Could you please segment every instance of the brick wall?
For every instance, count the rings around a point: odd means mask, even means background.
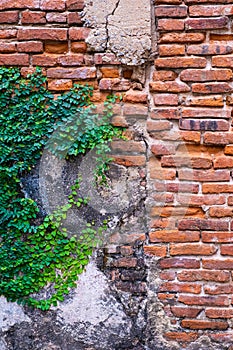
[[[204,335],[219,349],[232,341],[232,323],[233,311],[232,302],[233,239],[231,219],[233,215],[233,184],[232,180],[233,158],[233,136],[231,122],[232,99],[233,36],[232,31],[233,1],[157,0],[154,10],[157,36],[157,54],[154,62],[141,67],[125,66],[110,52],[95,53],[89,51],[85,41],[91,29],[83,27],[80,14],[85,4],[80,0],[4,0],[0,5],[0,65],[19,65],[24,75],[36,66],[42,66],[48,78],[48,88],[55,92],[68,90],[75,83],[90,83],[94,88],[93,102],[101,103],[109,92],[124,93],[123,102],[115,107],[114,124],[128,127],[127,134],[130,140],[127,145],[121,143],[115,144],[116,163],[126,166],[139,167],[142,184],[148,192],[147,202],[148,232],[144,232],[144,252],[147,257],[149,269],[156,269],[159,275],[155,283],[152,278],[149,284],[163,306],[163,316],[168,322],[161,335],[167,345],[171,341],[177,341],[180,348],[194,342]],[[113,264],[117,269],[110,272],[119,288],[124,288],[118,283],[123,280],[119,267],[133,270],[137,265],[135,254],[127,249],[127,258]],[[131,241],[142,236],[132,228]],[[139,139],[137,124],[140,120],[142,135]],[[146,151],[140,146],[143,138],[148,147]],[[114,255],[115,259],[123,259],[120,250]],[[145,285],[143,276],[143,292],[145,292]]]

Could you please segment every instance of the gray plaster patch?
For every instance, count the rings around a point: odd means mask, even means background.
[[[83,18],[87,26],[93,27],[87,40],[87,42],[94,51],[98,52],[102,52],[107,50],[114,53],[123,64],[134,65],[143,64],[149,57],[151,53],[152,40],[151,37],[151,4],[150,0],[137,0],[136,2],[131,0],[86,0],[86,4]]]
[[[7,331],[9,328],[18,323],[18,324],[24,321],[29,322],[30,322],[30,318],[24,313],[22,307],[15,303],[9,302],[3,297],[0,297],[0,330],[3,332]],[[4,349],[3,344],[4,346],[4,344],[0,342],[0,349]]]
[[[132,323],[129,317],[125,313],[122,304],[111,294],[107,280],[104,274],[98,269],[92,260],[87,267],[85,272],[80,276],[75,294],[72,298],[65,303],[61,304],[58,309],[57,318],[58,322],[63,325],[64,329],[70,333],[74,339],[85,342],[86,344],[93,345],[100,350],[109,349],[109,347],[113,342],[113,338],[116,346],[129,341],[130,343]]]

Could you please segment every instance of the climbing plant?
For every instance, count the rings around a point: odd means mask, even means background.
[[[112,115],[110,101],[106,101],[104,110],[102,115],[95,114],[90,102],[92,87],[75,85],[71,90],[56,97],[46,89],[46,79],[39,68],[26,78],[22,77],[19,69],[2,67],[0,71],[0,294],[5,296],[8,301],[15,301],[45,310],[49,309],[51,305],[57,305],[57,301],[62,301],[71,288],[75,287],[78,276],[84,269],[88,262],[98,238],[106,228],[106,221],[97,230],[93,223],[87,223],[86,227],[79,235],[70,237],[62,223],[69,210],[88,204],[88,199],[78,195],[80,184],[80,178],[72,184],[66,204],[58,208],[52,213],[44,216],[38,225],[39,209],[37,203],[30,198],[26,198],[22,191],[21,178],[30,171],[40,158],[44,148],[61,158],[75,157],[79,154],[85,154],[88,150],[96,148],[97,160],[96,176],[104,180],[104,173],[110,160],[105,154],[109,149],[107,143],[115,137],[121,136],[121,130],[111,125],[109,119]],[[49,296],[41,299],[39,292],[49,285]]]

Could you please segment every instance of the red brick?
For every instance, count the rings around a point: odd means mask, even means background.
[[[204,292],[207,294],[213,295],[226,294],[232,294],[233,292],[233,288],[232,284],[222,284],[224,285],[220,285],[214,286],[215,285],[205,286],[204,288]]]
[[[228,199],[227,204],[228,202],[228,205],[232,206],[233,204],[233,196],[229,196]]]
[[[213,69],[209,70],[191,69],[186,69],[188,70],[183,70],[180,75],[180,79],[184,81],[202,82],[209,81],[224,81],[231,80],[233,76],[232,70],[228,69]]]
[[[193,84],[192,85],[192,92],[197,93],[207,94],[214,93],[212,94],[219,93],[225,93],[230,92],[232,91],[232,87],[229,84],[225,83],[202,83],[204,84],[199,83],[195,83]]]
[[[32,58],[32,65],[36,66],[47,67],[52,67],[56,65],[58,61],[58,56],[54,55],[47,55],[41,54],[43,55],[34,55]]]
[[[69,13],[68,14],[68,18],[67,16],[68,22],[68,24],[81,24],[82,22],[82,20],[80,14],[77,12],[71,12]]]
[[[181,184],[175,183],[165,183],[167,184],[162,183],[162,186],[159,186],[159,184],[155,185],[155,189],[159,191],[177,192],[185,192],[198,193],[199,189],[199,185],[198,184],[180,183]]]
[[[137,91],[127,91],[124,96],[123,99],[124,102],[135,103],[147,103],[148,99],[148,94],[143,92]],[[119,73],[117,69],[115,69],[118,73],[118,77],[119,75]],[[103,67],[102,70],[107,69]],[[114,68],[112,68],[113,71]]]
[[[176,199],[179,204],[185,206],[192,206],[199,207],[205,205],[224,204],[225,204],[225,198],[224,196],[212,195],[207,195],[203,196],[199,195],[189,195],[179,194]]]
[[[61,79],[57,80],[48,80],[48,88],[49,90],[58,91],[66,91],[71,89],[73,85],[72,80],[66,79]]]
[[[213,119],[217,118],[226,119],[231,118],[231,112],[230,110],[226,110],[209,108],[204,109],[200,108],[183,108],[182,111],[182,118],[209,118]],[[225,135],[225,134],[226,133],[222,134]]]
[[[150,241],[154,243],[157,242],[169,242],[167,243],[174,242],[198,242],[200,238],[200,233],[197,231],[184,231],[186,232],[175,230],[163,230],[159,231],[155,231],[150,233]]]
[[[230,280],[230,273],[227,271],[215,271],[197,270],[186,270],[188,271],[183,271],[178,273],[177,277],[179,281],[192,281],[190,282],[199,281],[205,281],[224,282],[229,282]]]
[[[0,23],[17,23],[19,19],[19,12],[17,11],[6,11],[4,12],[0,12]]]
[[[222,260],[216,259],[203,259],[203,268],[206,269],[211,269],[228,270],[233,270],[233,259],[226,259]]]
[[[174,94],[156,94],[153,96],[154,102],[154,103],[156,106],[165,105],[177,106],[179,101],[178,95]],[[166,111],[170,111],[170,108],[169,110]],[[176,111],[176,109],[173,110]],[[166,119],[168,118],[166,117],[165,117]]]
[[[190,332],[189,333],[183,332],[167,332],[164,335],[168,340],[172,340],[180,342],[191,342],[195,341],[198,337],[198,333]]]
[[[169,82],[151,82],[150,85],[150,90],[153,92],[169,92],[173,93],[188,92],[190,91],[190,87],[187,84],[174,82],[173,81]]]
[[[216,56],[212,58],[212,66],[221,67],[233,68],[233,56],[231,55],[227,56]]]
[[[140,117],[140,118],[149,116],[148,115],[148,107],[143,105],[134,105],[125,103],[123,109],[123,114],[126,116]]]
[[[24,24],[42,24],[46,23],[45,12],[38,12],[32,11],[26,10],[28,11],[23,11],[21,15],[21,23]]]
[[[84,64],[84,55],[82,54],[72,54],[68,55],[60,56],[58,58],[58,63],[62,66],[79,66],[83,64]]]
[[[158,21],[158,25],[157,29],[160,31],[176,31],[183,30],[184,28],[184,20],[178,19],[174,19],[175,18],[171,19],[159,19]]]
[[[128,257],[121,257],[123,258],[118,258],[118,259],[114,261],[113,260],[111,265],[115,267],[120,267],[135,268],[137,265],[137,260],[136,258]]]
[[[59,28],[21,28],[18,30],[18,34],[17,36],[18,40],[36,40],[34,39],[43,40],[50,40],[63,41],[67,40],[67,29]]]
[[[68,52],[68,43],[66,42],[59,42],[59,43],[55,41],[54,42],[50,41],[49,42],[45,42],[45,52],[49,53],[60,54]]]
[[[196,259],[182,258],[168,258],[159,261],[158,266],[163,269],[178,268],[184,268],[188,269],[199,268],[200,266],[200,261]]]
[[[202,234],[202,241],[205,242],[210,243],[208,242],[219,243],[229,243],[233,241],[233,233],[231,232],[209,232],[203,231]]]
[[[29,41],[27,42],[18,42],[17,44],[17,48],[18,52],[26,52],[31,53],[29,52],[42,53],[43,51],[43,46],[42,42],[38,41]]]
[[[228,255],[232,256],[233,254],[233,245],[222,245],[220,249],[221,254],[224,255]],[[233,242],[233,239],[230,241]]]
[[[233,39],[233,35],[231,34],[222,34],[210,33],[210,41],[217,41],[217,42],[221,41],[225,42],[226,41],[231,41]]]
[[[2,0],[0,6],[0,10],[10,9],[14,9],[29,8],[34,9],[39,8],[39,0]]]
[[[217,29],[226,28],[228,24],[228,18],[226,17],[221,17],[219,18],[206,18],[200,19],[202,18],[194,19],[190,19],[186,20],[185,25],[186,25],[186,29],[190,30],[191,29],[199,30],[199,29],[203,30],[208,29]]]
[[[40,8],[43,10],[64,11],[65,9],[65,0],[41,0],[40,3]]]
[[[228,221],[215,220],[207,219],[208,220],[202,219],[182,219],[184,220],[180,220],[178,226],[179,230],[199,230],[197,229],[204,230],[218,231],[221,230],[228,230],[229,223],[228,222]],[[211,186],[213,185],[212,183]]]
[[[233,145],[226,145],[224,151],[225,154],[229,155],[233,155]]]
[[[189,12],[190,16],[198,17],[215,16],[219,16],[227,14],[227,13],[232,6],[230,4],[230,8],[229,8],[225,5],[208,5],[210,6],[202,5],[194,5],[189,7]]]
[[[196,42],[200,42],[204,41],[205,37],[206,36],[202,33],[168,33],[161,35],[159,42],[162,43],[185,43],[185,44],[190,42],[194,43]]]
[[[28,66],[29,64],[29,55],[25,54],[0,54],[0,65],[13,66]]]
[[[185,207],[169,206],[156,206],[151,208],[151,216],[159,216],[163,217],[178,216],[194,216],[203,217],[203,212],[201,208],[189,208]]]
[[[165,167],[169,166],[170,167],[180,167],[184,166],[194,168],[202,168],[207,169],[211,168],[212,164],[212,161],[210,157],[206,156],[192,156],[190,153],[190,157],[188,156],[163,156],[161,160],[161,165]]]
[[[140,155],[142,156],[124,155],[113,155],[113,159],[114,163],[121,165],[128,166],[126,167],[133,166],[144,166],[146,162],[146,160],[145,156]]]
[[[179,128],[183,130],[197,130],[220,131],[228,131],[230,126],[228,121],[224,120],[205,120],[185,119],[180,119],[179,122]]]
[[[112,151],[116,152],[127,153],[144,153],[146,152],[146,148],[144,142],[142,141],[134,141],[130,140],[126,141],[122,140],[117,140],[119,141],[112,141],[111,143],[111,147]]]
[[[159,257],[165,257],[167,252],[167,250],[166,246],[162,246],[163,245],[159,246],[144,246],[144,250],[145,254]]]
[[[50,12],[46,14],[46,19],[48,23],[66,23],[67,21],[67,15],[64,13],[54,12]]]
[[[166,58],[159,58],[155,60],[155,66],[161,68],[167,67],[168,68],[186,68],[191,67],[204,68],[206,65],[206,59],[201,57],[171,57],[173,58],[170,57]]]
[[[219,342],[226,343],[229,342],[230,344],[233,338],[233,335],[231,329],[230,332],[217,333],[213,333],[209,334],[209,337],[213,340]],[[233,350],[232,346],[227,350]]]
[[[212,170],[198,170],[180,169],[178,172],[179,179],[182,180],[188,180],[205,182],[206,181],[210,182],[223,181],[229,181],[230,179],[230,175],[229,171],[225,170],[217,170],[217,171],[210,169]],[[204,203],[201,198],[205,201],[203,197],[199,197],[200,203]],[[205,196],[206,198],[210,198],[210,204],[215,204],[211,202],[211,198],[210,196]],[[217,201],[219,197],[211,197]],[[222,202],[218,204],[223,204]]]
[[[147,124],[147,128],[148,132],[164,130],[170,130],[172,128],[172,124],[168,121],[163,120],[159,121],[148,121]]]
[[[73,27],[69,29],[69,39],[72,40],[81,40],[79,41],[85,40],[88,36],[90,32],[90,29],[85,27]]]
[[[174,180],[176,177],[176,173],[175,169],[162,169],[162,168],[157,166],[157,164],[154,165],[152,161],[152,159],[149,160],[149,164],[150,178],[153,179],[170,180]]]
[[[82,10],[84,7],[84,0],[66,0],[66,5],[68,10]]]
[[[218,321],[218,322],[202,320],[190,320],[186,319],[188,320],[182,320],[181,322],[181,326],[185,328],[192,329],[218,329],[224,329],[224,330],[228,328],[228,323],[223,321],[224,322]]]
[[[85,53],[87,50],[87,44],[84,42],[72,42],[71,45],[71,51],[77,53]]]
[[[181,243],[179,244],[170,244],[170,255],[212,255],[216,252],[217,248],[213,245],[205,244],[193,243],[187,244],[189,243]]]
[[[177,108],[171,108],[167,109],[163,108],[157,108],[153,110],[152,110],[150,114],[151,119],[179,119],[179,116]],[[165,94],[161,96],[162,103],[165,103],[167,98],[170,96],[171,96],[170,99],[171,103],[175,103],[177,95],[170,95]],[[162,94],[156,94],[154,97],[154,98],[161,95]],[[165,99],[163,102],[163,97],[165,97]],[[155,101],[157,102],[157,97]],[[174,100],[173,101],[173,96],[174,96]],[[159,104],[159,101],[158,102]]]
[[[130,81],[128,80],[116,78],[102,78],[99,83],[99,89],[102,90],[108,90],[121,91],[125,91],[130,89],[131,85]]]
[[[200,132],[188,131],[180,131],[179,133],[181,137],[181,140],[189,142],[198,143],[200,143],[201,135],[200,137]]]
[[[171,81],[176,79],[177,75],[175,72],[171,71],[163,70],[159,70],[161,71],[154,71],[153,74],[153,81]]]
[[[233,52],[233,48],[229,45],[209,44],[204,44],[200,45],[194,45],[188,46],[187,51],[188,54],[201,55],[218,55],[223,54],[221,55],[229,54]]]
[[[177,317],[188,317],[195,318],[200,313],[202,309],[198,308],[183,307],[177,306],[172,306],[171,309],[172,313]]]
[[[215,169],[222,168],[232,168],[233,166],[233,161],[232,157],[228,156],[221,156],[217,157],[214,161],[214,167]]]
[[[161,144],[153,144],[151,147],[151,151],[154,155],[158,156],[159,155],[166,155],[175,154],[175,146],[173,145],[167,145],[163,144],[159,143]],[[161,171],[163,171],[163,169],[158,170]],[[173,171],[174,173],[174,170]]]
[[[175,292],[199,294],[201,291],[201,285],[199,285],[195,283],[186,283],[168,282],[163,282],[159,287],[159,291],[162,292]]]
[[[233,134],[229,132],[229,133],[224,132],[224,133],[217,132],[211,133],[213,132],[206,132],[204,135],[204,144],[217,145],[225,145],[229,143],[233,143]]]
[[[17,34],[17,30],[15,29],[0,29],[0,39],[7,39],[16,38]]]
[[[119,65],[120,63],[119,61],[114,54],[108,53],[96,53],[94,56],[94,63],[98,65],[103,64],[111,64],[111,65],[115,64]]]
[[[178,301],[187,305],[191,305],[208,306],[227,306],[229,305],[229,301],[228,297],[224,296],[204,296],[206,297],[200,296],[192,296],[180,295],[178,299]]]
[[[12,42],[8,43],[7,42],[3,43],[5,42],[0,42],[0,53],[11,53],[16,52],[16,43],[10,43]]]
[[[162,280],[168,280],[170,281],[175,279],[176,273],[173,271],[162,271],[159,275]]]
[[[82,67],[78,68],[52,68],[48,69],[47,74],[48,78],[67,79],[78,79],[82,80],[95,78],[96,76],[96,68],[94,67]]]
[[[186,101],[186,105],[194,106],[207,107],[221,107],[224,105],[223,98],[223,97],[218,95],[216,96],[210,96],[192,97],[194,96],[189,97]]]
[[[213,184],[210,183],[206,183],[202,185],[202,192],[205,193],[233,193],[233,184],[216,184],[218,183]]]
[[[180,56],[185,55],[185,46],[183,45],[173,44],[175,45],[159,45],[159,55],[162,56]]]
[[[155,9],[155,13],[156,17],[166,17],[164,18],[171,17],[186,17],[187,15],[187,6],[156,6]]]
[[[233,308],[222,309],[220,308],[207,308],[205,312],[207,317],[212,318],[233,318]]]

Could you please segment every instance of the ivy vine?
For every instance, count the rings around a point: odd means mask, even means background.
[[[0,72],[0,294],[5,296],[8,301],[13,301],[46,310],[52,305],[56,306],[58,301],[64,300],[64,295],[69,293],[70,289],[74,288],[79,275],[84,269],[88,262],[98,238],[106,228],[106,221],[98,229],[91,223],[87,223],[86,227],[79,236],[69,237],[62,222],[66,217],[68,211],[75,207],[87,205],[89,199],[80,197],[78,193],[80,182],[79,178],[71,187],[70,194],[67,198],[67,204],[44,217],[42,223],[35,225],[39,210],[37,203],[30,198],[25,198],[21,186],[20,179],[32,169],[40,158],[45,146],[57,156],[66,158],[80,154],[85,154],[88,150],[96,148],[97,164],[96,176],[104,182],[105,172],[110,160],[107,155],[109,149],[108,142],[121,135],[121,129],[114,126],[108,121],[112,114],[110,100],[105,102],[105,108],[102,115],[95,114],[90,102],[92,87],[76,85],[68,92],[55,96],[46,89],[46,79],[39,68],[26,78],[22,77],[18,68],[11,68],[1,67]],[[41,298],[39,292],[49,286],[49,295]]]

